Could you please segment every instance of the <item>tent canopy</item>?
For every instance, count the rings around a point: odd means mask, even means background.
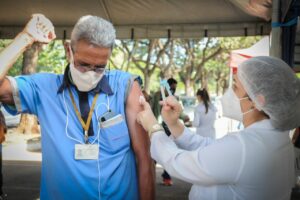
[[[118,39],[143,38],[197,38],[207,36],[215,37],[220,36],[234,36],[267,35],[270,33],[270,23],[263,19],[269,19],[268,13],[264,11],[258,14],[254,13],[257,17],[248,14],[251,9],[257,11],[262,10],[250,6],[249,0],[146,0],[62,0],[1,0],[0,13],[0,38],[13,38],[23,27],[33,13],[42,13],[48,17],[55,25],[58,38],[69,38],[73,26],[80,17],[88,14],[100,16],[111,21],[115,25]]]
[[[252,46],[248,48],[244,49],[239,49],[231,51],[230,58],[230,62],[229,66],[233,68],[237,68],[239,64],[248,59],[252,57],[261,56],[269,56],[269,52],[270,42],[269,36],[266,36]]]

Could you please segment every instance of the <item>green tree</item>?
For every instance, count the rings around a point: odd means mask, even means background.
[[[61,40],[55,40],[53,41],[47,45],[42,46],[43,49],[39,54],[38,62],[36,70],[36,72],[49,72],[59,74],[63,73],[65,67],[67,63],[64,46]]]
[[[207,87],[206,76],[206,71],[204,71],[204,67],[206,63],[211,59],[215,57],[223,51],[216,39],[210,38],[204,38],[202,39],[195,39],[177,40],[176,45],[176,54],[174,58],[175,60],[174,62],[179,70],[179,75],[180,79],[185,85],[185,92],[188,96],[193,94],[193,87],[197,82],[201,82],[201,87]]]
[[[143,76],[144,82],[144,87],[145,91],[149,93],[150,89],[150,80],[156,69],[160,67],[161,58],[165,53],[170,43],[170,40],[160,39],[150,39],[148,40],[143,40],[121,41],[117,47],[116,51],[113,53],[113,57],[111,60],[111,62],[115,68],[122,69],[129,69],[130,71],[134,71],[133,67],[134,68],[139,70]],[[121,61],[122,64],[117,64],[118,60],[124,58],[123,62]]]

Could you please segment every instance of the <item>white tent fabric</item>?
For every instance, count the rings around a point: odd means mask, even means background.
[[[240,49],[231,51],[230,59],[230,63],[229,66],[233,68],[237,68],[239,64],[248,59],[252,57],[261,56],[269,56],[270,39],[269,36],[266,36],[252,46],[248,48],[244,49]]]
[[[124,0],[57,0],[25,0],[1,0],[0,13],[0,38],[13,38],[22,28],[29,19],[32,13],[44,13],[55,25],[58,38],[69,38],[71,30],[79,17],[89,14],[97,15],[109,20],[115,25],[117,32],[118,39],[160,38],[200,38],[206,36],[212,37],[225,36],[268,35],[270,32],[270,23],[256,16],[266,16],[268,12],[261,15],[249,11],[249,7],[254,3],[250,0]],[[262,0],[259,2],[270,1],[268,0]]]

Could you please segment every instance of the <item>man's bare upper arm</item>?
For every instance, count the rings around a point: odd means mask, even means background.
[[[7,78],[3,78],[5,79],[0,83],[0,102],[2,102],[2,103],[10,105],[14,105],[13,95],[12,88],[12,87],[9,80]]]
[[[149,149],[149,139],[148,135],[141,125],[137,123],[136,119],[137,115],[142,109],[142,108],[139,102],[139,96],[143,94],[142,93],[138,83],[135,81],[132,86],[131,90],[128,96],[126,106],[126,113],[128,126],[131,138],[132,145],[135,152],[135,154],[145,155],[148,153]]]

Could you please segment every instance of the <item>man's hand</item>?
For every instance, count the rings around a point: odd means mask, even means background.
[[[33,14],[31,19],[27,24],[23,31],[23,33],[27,33],[33,40],[33,42],[49,43],[50,42],[54,39],[56,38],[55,32],[54,31],[54,27],[50,20],[43,15],[41,14]]]

